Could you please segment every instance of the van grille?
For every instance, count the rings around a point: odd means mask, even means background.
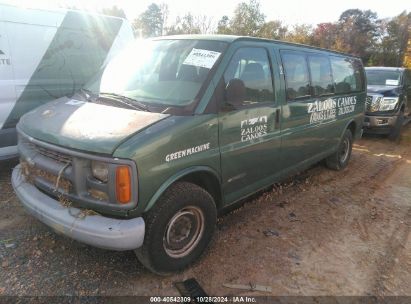
[[[137,198],[136,187],[132,187],[132,200],[127,204],[121,205],[117,204],[115,187],[111,187],[111,183],[101,183],[92,176],[91,167],[91,163],[94,159],[108,164],[111,176],[114,174],[117,164],[125,164],[133,168],[132,174],[133,184],[137,185],[137,178],[134,163],[130,160],[120,160],[107,157],[96,156],[80,152],[73,151],[57,146],[39,141],[30,137],[18,130],[18,146],[22,173],[25,177],[26,181],[32,184],[45,194],[58,199],[61,203],[69,201],[79,207],[92,209],[96,208],[103,213],[107,212],[111,214],[114,209],[120,211],[133,208],[137,205]]]
[[[46,157],[54,160],[60,163],[67,164],[71,162],[72,158],[69,156],[62,153],[39,146],[32,143],[28,143],[29,148]]]

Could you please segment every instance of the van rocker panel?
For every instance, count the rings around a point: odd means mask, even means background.
[[[21,173],[21,166],[19,165],[13,170],[12,177],[12,185],[18,197],[28,212],[55,231],[80,242],[96,247],[105,249],[122,251],[127,250],[132,250],[138,248],[143,244],[145,229],[145,223],[143,218],[139,217],[132,219],[115,219],[106,217],[99,215],[93,215],[81,216],[82,210],[74,207],[64,207],[58,201],[43,193],[26,181]]]

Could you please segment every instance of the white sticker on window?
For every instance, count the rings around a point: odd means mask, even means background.
[[[399,85],[399,81],[398,80],[386,79],[386,85],[398,86]]]
[[[69,101],[65,103],[68,105],[79,106],[85,103],[84,101],[72,100]]]
[[[186,58],[183,63],[183,64],[201,67],[209,69],[211,69],[219,57],[221,53],[213,51],[193,48],[189,55]]]

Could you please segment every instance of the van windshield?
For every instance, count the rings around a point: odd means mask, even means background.
[[[145,40],[136,42],[110,61],[102,71],[84,87],[97,95],[107,93],[120,95],[135,100],[148,106],[168,108],[173,107],[184,107],[190,105],[194,102],[212,69],[226,47],[228,43],[217,41],[195,40]]]
[[[366,70],[367,82],[368,85],[372,85],[393,86],[397,86],[400,84],[400,80],[401,74],[399,71],[379,70]]]

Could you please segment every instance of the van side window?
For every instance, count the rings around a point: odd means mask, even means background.
[[[297,53],[291,52],[286,52],[282,51],[281,54],[285,75],[287,100],[292,100],[300,98],[309,97],[310,95],[310,82],[307,64],[306,60],[305,55]]]
[[[248,48],[241,48],[236,51],[223,76],[226,87],[230,83],[244,84],[242,97],[237,99],[235,107],[242,106],[263,102],[272,102],[274,99],[273,84],[272,80],[270,64],[266,50],[262,48],[252,47]]]
[[[330,56],[332,70],[335,86],[335,93],[340,94],[355,92],[362,90],[363,86],[362,73],[362,65],[352,59],[341,57]]]
[[[334,92],[333,79],[332,81],[331,69],[328,57],[319,55],[309,55],[308,60],[311,77],[311,83],[313,90],[314,96],[319,96],[331,94]]]

